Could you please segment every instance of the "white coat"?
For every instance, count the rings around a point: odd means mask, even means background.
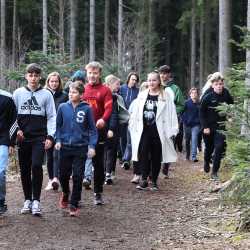
[[[170,95],[166,92],[162,91],[158,98],[157,107],[156,120],[156,124],[162,147],[162,162],[165,163],[172,162],[176,162],[177,158],[177,154],[174,148],[173,142],[171,137],[176,135],[178,132],[178,123],[175,105]],[[142,91],[134,101],[133,111],[130,117],[129,124],[129,128],[131,136],[132,154],[132,161],[138,161],[138,154],[139,146],[143,130],[143,111],[145,103],[146,102],[149,90],[147,89]]]

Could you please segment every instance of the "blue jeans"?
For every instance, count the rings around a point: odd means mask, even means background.
[[[186,158],[189,159],[190,155],[190,142],[191,144],[191,160],[195,160],[197,156],[198,137],[200,131],[200,127],[201,126],[197,125],[193,127],[184,126],[185,135],[186,147]]]
[[[92,168],[93,168],[92,160],[91,158],[87,158],[85,163],[85,167],[84,178],[87,179],[91,181],[93,176]]]
[[[0,201],[1,201],[5,200],[6,192],[6,171],[8,163],[8,146],[4,145],[0,145]]]

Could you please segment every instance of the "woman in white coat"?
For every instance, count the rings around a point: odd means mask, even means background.
[[[168,93],[164,91],[162,87],[159,73],[155,72],[148,73],[148,88],[140,93],[135,101],[135,105],[129,121],[129,127],[131,135],[132,151],[132,161],[139,161],[140,167],[141,165],[142,179],[137,188],[143,190],[148,188],[148,177],[151,169],[152,177],[152,190],[158,190],[157,181],[161,167],[161,163],[174,162],[177,160],[177,155],[171,138],[177,134],[178,130],[178,123],[175,106],[171,98]],[[150,165],[149,158],[152,160]]]

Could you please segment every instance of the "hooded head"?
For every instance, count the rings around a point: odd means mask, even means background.
[[[78,81],[82,81],[84,84],[85,82],[86,73],[83,71],[79,70],[75,72],[71,78],[71,79],[73,82]]]

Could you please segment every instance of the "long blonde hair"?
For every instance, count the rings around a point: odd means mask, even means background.
[[[51,77],[56,76],[58,78],[59,84],[58,88],[57,89],[58,91],[62,91],[63,87],[62,79],[61,78],[59,73],[57,72],[51,72],[48,76],[45,83],[45,88],[49,88],[49,89],[51,88],[49,84],[49,82],[51,78]]]

